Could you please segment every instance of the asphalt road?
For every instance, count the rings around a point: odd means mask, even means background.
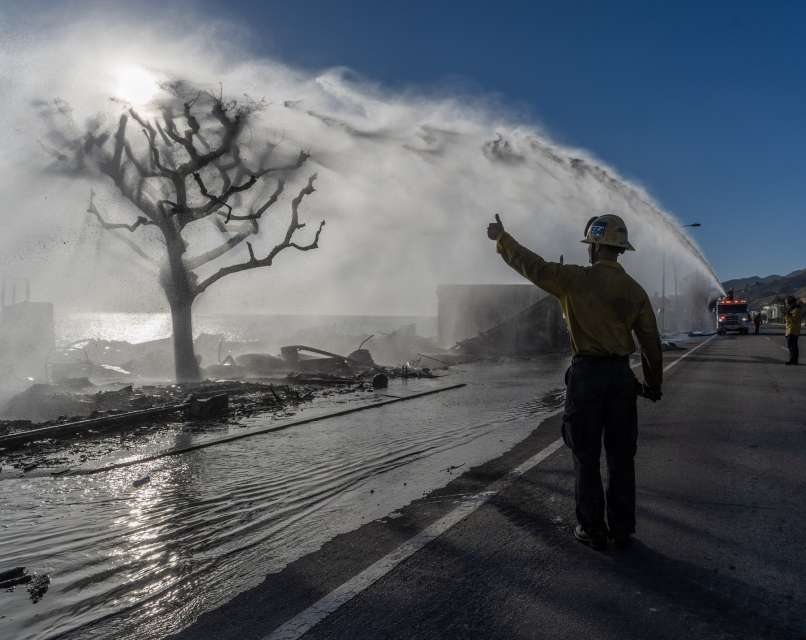
[[[575,520],[570,453],[563,447],[516,479],[506,474],[559,438],[559,416],[545,421],[529,438],[502,457],[466,473],[444,488],[414,503],[396,517],[374,522],[336,539],[218,609],[208,613],[176,637],[185,639],[266,638],[289,620],[301,621],[297,631],[305,631],[312,616],[310,607],[383,558],[462,505],[463,496],[486,495],[485,501],[457,524],[391,569],[306,631],[304,639],[589,638],[603,639],[690,638],[806,638],[806,494],[806,367],[785,367],[781,335],[714,337],[669,370],[661,403],[641,402],[638,458],[638,531],[634,545],[623,551],[598,552],[576,543],[570,533]]]

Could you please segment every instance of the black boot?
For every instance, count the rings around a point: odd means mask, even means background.
[[[603,532],[588,532],[580,525],[576,525],[573,534],[578,541],[600,551],[605,549],[607,544],[607,535]]]
[[[616,550],[622,550],[626,548],[629,544],[631,540],[631,534],[622,532],[615,531],[611,531],[608,536],[612,542],[613,546]]]

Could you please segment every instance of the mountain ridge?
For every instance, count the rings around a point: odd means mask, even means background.
[[[785,296],[793,295],[799,298],[806,298],[806,268],[796,270],[784,275],[773,274],[766,276],[753,276],[731,279],[721,283],[726,291],[733,289],[735,296],[747,299],[752,307],[782,301]]]

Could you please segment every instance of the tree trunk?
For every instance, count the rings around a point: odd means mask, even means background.
[[[185,300],[169,300],[172,318],[173,336],[176,382],[198,382],[201,377],[199,364],[196,358],[194,349],[192,325],[192,315],[191,311],[193,298]]]
[[[174,334],[174,364],[177,382],[198,382],[201,378],[201,373],[193,346],[193,317],[190,312],[196,297],[192,280],[193,274],[186,269],[181,259],[186,247],[172,220],[160,226],[165,238],[165,244],[168,254],[168,262],[160,271],[160,283],[171,308],[171,322]]]
[[[182,254],[184,250],[184,244],[178,234],[170,227],[165,232],[168,260],[168,264],[161,270],[160,279],[171,309],[176,382],[181,383],[199,381],[201,377],[199,364],[194,351],[191,310],[195,295],[191,281],[191,275],[186,269],[182,261]]]

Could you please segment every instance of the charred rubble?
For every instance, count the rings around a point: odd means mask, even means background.
[[[435,378],[433,370],[447,366],[435,360],[426,361],[416,353],[421,349],[436,350],[431,341],[415,335],[413,326],[387,335],[350,337],[358,347],[344,355],[317,347],[295,344],[282,347],[276,356],[265,352],[267,346],[251,342],[226,341],[223,337],[205,334],[198,337],[195,345],[206,381],[198,383],[172,384],[168,382],[173,369],[171,344],[168,339],[136,344],[118,341],[85,340],[52,353],[46,365],[47,382],[34,382],[5,402],[0,423],[0,435],[61,424],[83,423],[87,426],[119,425],[177,412],[190,419],[205,418],[223,414],[240,415],[305,402],[338,386],[340,393],[385,388],[390,378]],[[387,356],[416,356],[396,366],[378,365],[366,344],[374,340],[379,346],[379,351]],[[214,363],[204,367],[207,358]]]
[[[331,325],[299,330],[289,338],[296,342],[279,347],[262,340],[231,340],[222,335],[202,334],[193,341],[204,382],[170,384],[174,371],[172,342],[168,338],[136,344],[120,341],[88,339],[49,352],[42,376],[30,377],[0,409],[0,435],[58,425],[76,424],[76,428],[112,428],[176,413],[190,420],[276,409],[288,404],[298,404],[337,389],[344,392],[385,389],[390,379],[429,378],[456,364],[503,357],[534,357],[542,354],[567,352],[568,340],[559,303],[549,296],[534,300],[532,289],[522,287],[459,286],[441,288],[440,317],[440,338],[456,339],[452,348],[442,348],[435,340],[418,335],[413,322],[388,333],[352,335]],[[461,329],[443,334],[443,319],[462,321]]]

